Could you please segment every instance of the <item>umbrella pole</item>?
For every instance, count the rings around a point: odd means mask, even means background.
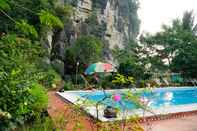
[[[79,62],[77,62],[76,66],[77,64],[76,69],[76,79],[75,77],[76,81],[75,80],[76,87],[78,87],[77,84],[77,78],[78,70]]]

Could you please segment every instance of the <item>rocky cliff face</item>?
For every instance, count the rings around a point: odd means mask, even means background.
[[[75,8],[75,15],[73,19],[73,33],[71,37],[75,39],[76,38],[83,33],[84,34],[93,34],[102,39],[107,46],[111,49],[117,46],[121,48],[123,48],[125,44],[127,44],[129,40],[134,39],[137,35],[139,31],[139,21],[137,13],[138,5],[138,0],[65,0],[63,1],[72,4]]]
[[[88,35],[90,34],[100,38],[103,42],[105,47],[104,55],[107,60],[113,60],[111,49],[116,48],[114,47],[124,48],[125,44],[128,44],[129,40],[135,39],[138,34],[139,30],[139,21],[137,13],[138,7],[138,0],[59,0],[57,4],[62,5],[67,4],[71,4],[74,8],[74,15],[72,19],[71,23],[67,24],[65,22],[65,26],[64,30],[54,34],[55,42],[58,47],[59,57],[64,57],[64,48],[74,43],[77,38],[82,35]]]

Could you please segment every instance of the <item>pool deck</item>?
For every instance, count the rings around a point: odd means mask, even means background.
[[[197,131],[197,115],[193,115],[191,116],[184,117],[182,118],[174,119],[158,121],[152,122],[149,124],[143,124],[143,126],[145,130],[146,131]]]
[[[145,131],[197,131],[197,115],[188,115],[190,116],[185,116],[187,117],[173,119],[156,121],[142,124],[143,128],[144,126]],[[53,119],[63,113],[65,117],[65,119],[68,115],[68,114],[72,113],[71,105],[62,100],[59,96],[57,96],[55,91],[50,91],[49,93],[48,91],[49,99],[49,105],[48,110],[49,114]],[[92,123],[92,119],[87,116],[78,116],[80,123],[82,123],[84,127],[85,131],[87,130],[89,131],[93,131],[95,130],[95,126],[93,122]],[[71,126],[75,123],[68,121],[68,123],[65,128],[66,129],[70,130],[74,127]]]

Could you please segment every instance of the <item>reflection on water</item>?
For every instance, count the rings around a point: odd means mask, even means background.
[[[158,108],[171,106],[188,104],[197,103],[197,88],[187,88],[183,89],[165,90],[154,90],[151,92],[146,92],[141,95],[140,101],[146,105],[151,108]],[[103,104],[121,108],[128,109],[135,109],[139,108],[136,104],[129,100],[123,97],[122,98],[120,102],[114,102],[112,98],[110,97],[101,102],[103,103]],[[84,94],[83,92],[83,95],[87,95],[87,98],[94,101],[98,101],[102,100],[105,95],[103,93],[99,92],[94,92],[96,93],[90,93]],[[110,96],[113,94],[109,93],[105,93]]]
[[[171,101],[173,98],[173,93],[171,92],[166,92],[164,95],[164,100],[169,101]]]

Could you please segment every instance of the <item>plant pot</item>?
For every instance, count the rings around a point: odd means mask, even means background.
[[[104,117],[109,118],[116,118],[117,117],[117,113],[116,109],[110,106],[107,106],[104,110]]]
[[[59,89],[59,92],[64,92],[64,88],[60,88],[62,89]]]

